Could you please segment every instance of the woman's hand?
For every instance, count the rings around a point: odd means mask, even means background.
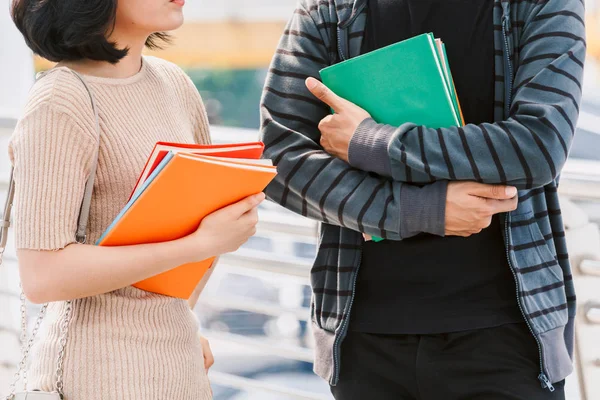
[[[239,202],[221,209],[205,217],[196,232],[183,239],[186,241],[186,253],[189,254],[190,262],[197,262],[215,256],[236,251],[252,236],[256,233],[256,226],[258,222],[258,206],[265,198],[265,193],[260,193],[243,199]],[[196,251],[199,247],[207,248],[209,253]]]
[[[320,144],[328,153],[347,162],[349,146],[352,138],[359,125],[366,119],[371,117],[368,112],[356,105],[338,96],[323,84],[314,78],[307,78],[306,85],[310,92],[319,99],[328,105],[334,110],[335,114],[326,116],[318,125],[321,135]]]
[[[208,340],[204,337],[200,335],[199,338],[202,347],[204,362],[204,366],[207,373],[209,369],[213,366],[214,362],[214,357]]]

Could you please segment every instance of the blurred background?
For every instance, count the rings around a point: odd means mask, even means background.
[[[312,339],[308,323],[310,294],[308,283],[309,269],[316,250],[316,224],[292,214],[274,204],[266,204],[261,211],[260,232],[239,251],[223,258],[201,298],[196,310],[204,334],[210,339],[216,358],[211,374],[216,400],[332,399],[327,384],[312,374]],[[215,142],[253,141],[257,139],[259,123],[258,105],[269,64],[286,21],[294,11],[296,0],[197,0],[186,3],[186,24],[173,34],[173,45],[164,50],[150,53],[168,59],[182,66],[192,78],[205,101]],[[562,177],[561,192],[580,305],[577,334],[576,373],[568,382],[568,400],[600,400],[600,237],[597,224],[600,220],[600,0],[587,0],[588,51],[582,111],[571,157]],[[14,29],[6,11],[9,0],[0,0],[0,202],[4,199],[9,168],[6,145],[33,79],[34,72],[48,68],[50,64],[31,55]],[[0,270],[0,395],[4,394],[19,353],[19,321],[18,274],[13,247],[9,241],[5,263]],[[36,307],[30,306],[30,316],[34,315]]]

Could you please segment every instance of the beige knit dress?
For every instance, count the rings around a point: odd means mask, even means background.
[[[198,324],[186,301],[158,295],[127,287],[113,292],[74,301],[64,364],[64,392],[66,400],[200,400],[213,398],[204,368],[203,355],[197,332]],[[10,152],[15,168],[16,187],[14,223],[17,249],[60,250],[75,241],[76,224],[86,180],[90,170],[97,141],[93,113],[88,95],[82,83],[66,69],[62,68],[45,76],[34,85],[23,117],[19,122],[10,143]],[[192,143],[210,142],[207,118],[201,98],[190,79],[175,65],[157,58],[144,57],[141,71],[128,79],[85,77],[95,96],[100,117],[101,136],[99,161],[88,228],[88,242],[93,244],[125,204],[150,152],[157,141]],[[49,308],[32,355],[32,365],[29,372],[29,389],[53,390],[58,352],[59,326],[65,303],[53,303]]]

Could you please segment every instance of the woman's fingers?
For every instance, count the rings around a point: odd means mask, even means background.
[[[210,368],[211,368],[214,363],[214,357],[209,343],[207,339],[201,336],[200,335],[200,340],[203,352],[204,360],[204,365],[207,372]]]

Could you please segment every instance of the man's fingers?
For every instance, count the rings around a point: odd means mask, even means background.
[[[310,77],[305,81],[306,86],[311,93],[316,97],[331,107],[335,112],[339,112],[343,104],[343,99],[334,93],[326,86],[315,78]]]
[[[502,185],[492,185],[476,183],[473,183],[473,187],[469,189],[469,194],[484,198],[500,200],[506,200],[511,199],[517,195],[517,190],[515,187]]]
[[[472,233],[467,232],[463,231],[446,231],[445,236],[455,236],[464,237],[468,237],[472,236]]]
[[[492,213],[493,215],[505,212],[515,211],[518,206],[518,198],[513,198],[508,200],[501,200],[489,199],[485,201],[492,207]]]

